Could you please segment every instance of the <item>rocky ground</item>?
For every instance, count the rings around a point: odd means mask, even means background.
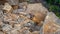
[[[3,3],[0,4],[0,34],[60,34],[60,19],[52,12],[50,12],[46,9],[48,8],[46,8],[40,3],[38,3],[30,4],[26,2],[18,3],[18,0],[17,1],[13,0],[6,0],[8,1],[4,1]],[[2,2],[2,0],[0,1]]]

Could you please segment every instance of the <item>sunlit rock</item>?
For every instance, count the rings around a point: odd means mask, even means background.
[[[5,3],[4,8],[3,6],[3,10],[7,11],[5,12],[7,13],[12,11],[12,8],[10,4],[9,3]]]
[[[41,29],[42,34],[53,34],[58,30],[60,29],[60,20],[58,23],[57,19],[58,20],[60,19],[52,12],[48,12],[43,25],[42,30]]]

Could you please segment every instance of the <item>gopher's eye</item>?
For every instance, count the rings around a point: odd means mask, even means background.
[[[32,20],[34,16],[33,14],[29,14],[30,16],[31,21]]]

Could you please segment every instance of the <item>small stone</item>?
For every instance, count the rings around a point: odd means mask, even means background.
[[[33,21],[30,20],[30,21],[23,25],[26,27],[30,27],[30,26],[34,27],[34,25],[35,25]]]
[[[60,31],[56,31],[58,32],[55,32],[55,34],[60,34]]]
[[[18,5],[19,1],[20,0],[7,0],[10,5]]]
[[[25,11],[23,9],[16,9],[15,11],[14,9],[12,13],[21,14],[19,13],[23,12]]]
[[[19,3],[19,9],[23,9],[26,10],[27,8],[28,3],[26,2],[21,2],[23,3]]]
[[[7,11],[7,13],[12,11],[12,8],[10,4],[9,3],[5,3],[4,8],[3,6],[3,10]]]
[[[39,31],[40,30],[40,26],[38,26],[32,21],[30,21],[28,22],[22,26],[30,28],[29,30],[32,31]]]
[[[0,10],[4,9],[3,8],[3,5],[0,5]]]
[[[25,27],[21,29],[20,32],[22,34],[30,34],[29,28]]]
[[[9,31],[12,29],[12,26],[7,24],[4,24],[2,27],[2,29],[4,32]]]
[[[10,33],[13,34],[20,34],[19,31],[18,31],[14,29],[13,31],[12,29]]]
[[[0,34],[4,34],[4,33],[0,31]]]
[[[19,30],[23,27],[19,24],[14,24],[14,29]]]
[[[4,11],[0,10],[0,20],[3,20],[3,12]]]
[[[33,32],[31,33],[33,34],[39,34],[39,31],[35,31]]]

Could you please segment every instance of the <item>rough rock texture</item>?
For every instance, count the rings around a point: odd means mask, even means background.
[[[5,0],[11,5],[18,5],[19,1],[20,0]]]
[[[29,3],[25,2],[25,0],[22,0],[22,2],[19,2],[19,0],[7,0],[5,2],[3,0],[1,0],[1,3],[3,1],[4,3],[0,4],[0,34],[60,34],[60,19],[53,12],[50,12],[40,3],[29,4]],[[21,0],[20,0],[21,1]],[[39,0],[38,0],[39,1]],[[23,2],[24,1],[24,2]],[[34,1],[35,2],[35,1]],[[18,4],[19,3],[19,4]]]
[[[10,3],[5,3],[4,8],[3,6],[3,11],[4,9],[6,13],[7,11],[7,13],[12,11],[12,9],[11,5],[8,4]]]
[[[46,17],[42,28],[41,31],[43,30],[42,34],[55,34],[54,33],[58,34],[59,33],[55,33],[60,29],[60,20],[59,22],[56,20],[59,20],[57,16],[52,12],[48,12]],[[44,32],[45,33],[43,33],[43,32]]]

